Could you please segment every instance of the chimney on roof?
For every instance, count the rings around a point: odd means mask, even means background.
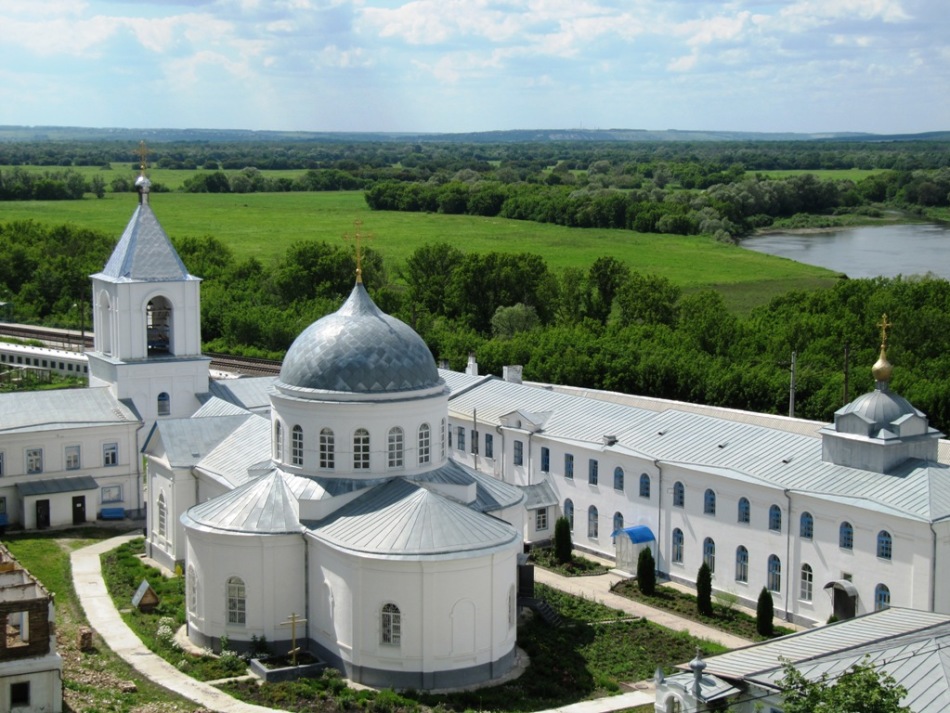
[[[478,366],[474,352],[469,352],[468,363],[465,370],[466,374],[474,376],[478,376]]]
[[[603,441],[604,445],[608,446],[612,446],[616,444],[619,438],[615,435],[603,435]]]
[[[522,376],[523,366],[519,365],[508,365],[503,367],[503,380],[507,382],[518,384],[522,384]]]

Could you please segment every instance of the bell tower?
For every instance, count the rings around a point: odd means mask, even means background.
[[[116,398],[131,401],[144,421],[150,423],[161,417],[188,417],[199,407],[197,395],[208,392],[210,359],[201,354],[200,321],[200,279],[189,273],[154,214],[149,203],[150,181],[146,176],[143,148],[142,173],[135,183],[139,193],[139,204],[103,270],[92,276],[94,347],[88,353],[90,386],[108,386]]]

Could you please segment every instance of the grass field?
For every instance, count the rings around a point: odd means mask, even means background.
[[[381,253],[391,268],[402,264],[415,249],[427,243],[448,242],[467,252],[529,252],[542,255],[554,271],[570,266],[588,268],[598,257],[609,255],[628,263],[635,270],[662,275],[685,289],[720,288],[732,308],[740,312],[791,289],[807,289],[831,286],[837,278],[833,272],[721,243],[708,237],[644,234],[624,230],[580,229],[523,221],[430,213],[374,212],[368,208],[360,191],[351,192],[250,194],[152,194],[151,205],[168,234],[174,237],[213,235],[229,245],[239,258],[254,256],[267,263],[296,241],[311,240],[340,241],[345,233],[353,233],[355,220],[363,221],[361,231],[375,236],[369,246]],[[89,197],[81,201],[33,201],[0,203],[1,222],[29,219],[51,224],[71,223],[119,237],[137,203],[134,194],[107,194],[102,200]]]
[[[819,178],[826,180],[836,180],[843,179],[858,182],[872,175],[885,172],[889,169],[856,169],[837,169],[815,170],[802,169],[782,170],[750,171],[745,172],[747,176],[761,175],[773,178],[783,178],[806,174],[812,174]]]

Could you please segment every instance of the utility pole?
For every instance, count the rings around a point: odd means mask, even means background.
[[[789,417],[794,418],[795,416],[795,403],[796,381],[796,353],[794,350],[791,355],[790,376],[789,403]]]

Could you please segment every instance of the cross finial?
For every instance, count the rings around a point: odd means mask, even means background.
[[[343,234],[343,239],[348,241],[352,240],[355,244],[356,254],[356,279],[357,283],[362,283],[362,273],[363,241],[371,240],[375,237],[371,234],[361,232],[362,225],[362,221],[358,219],[354,221],[354,232],[352,235],[348,234]]]
[[[148,166],[148,149],[144,140],[141,140],[139,146],[138,153],[140,160],[140,175],[144,177]]]
[[[886,349],[887,341],[887,329],[894,325],[888,321],[886,313],[882,314],[882,320],[877,324],[881,329],[881,349],[884,350]]]

